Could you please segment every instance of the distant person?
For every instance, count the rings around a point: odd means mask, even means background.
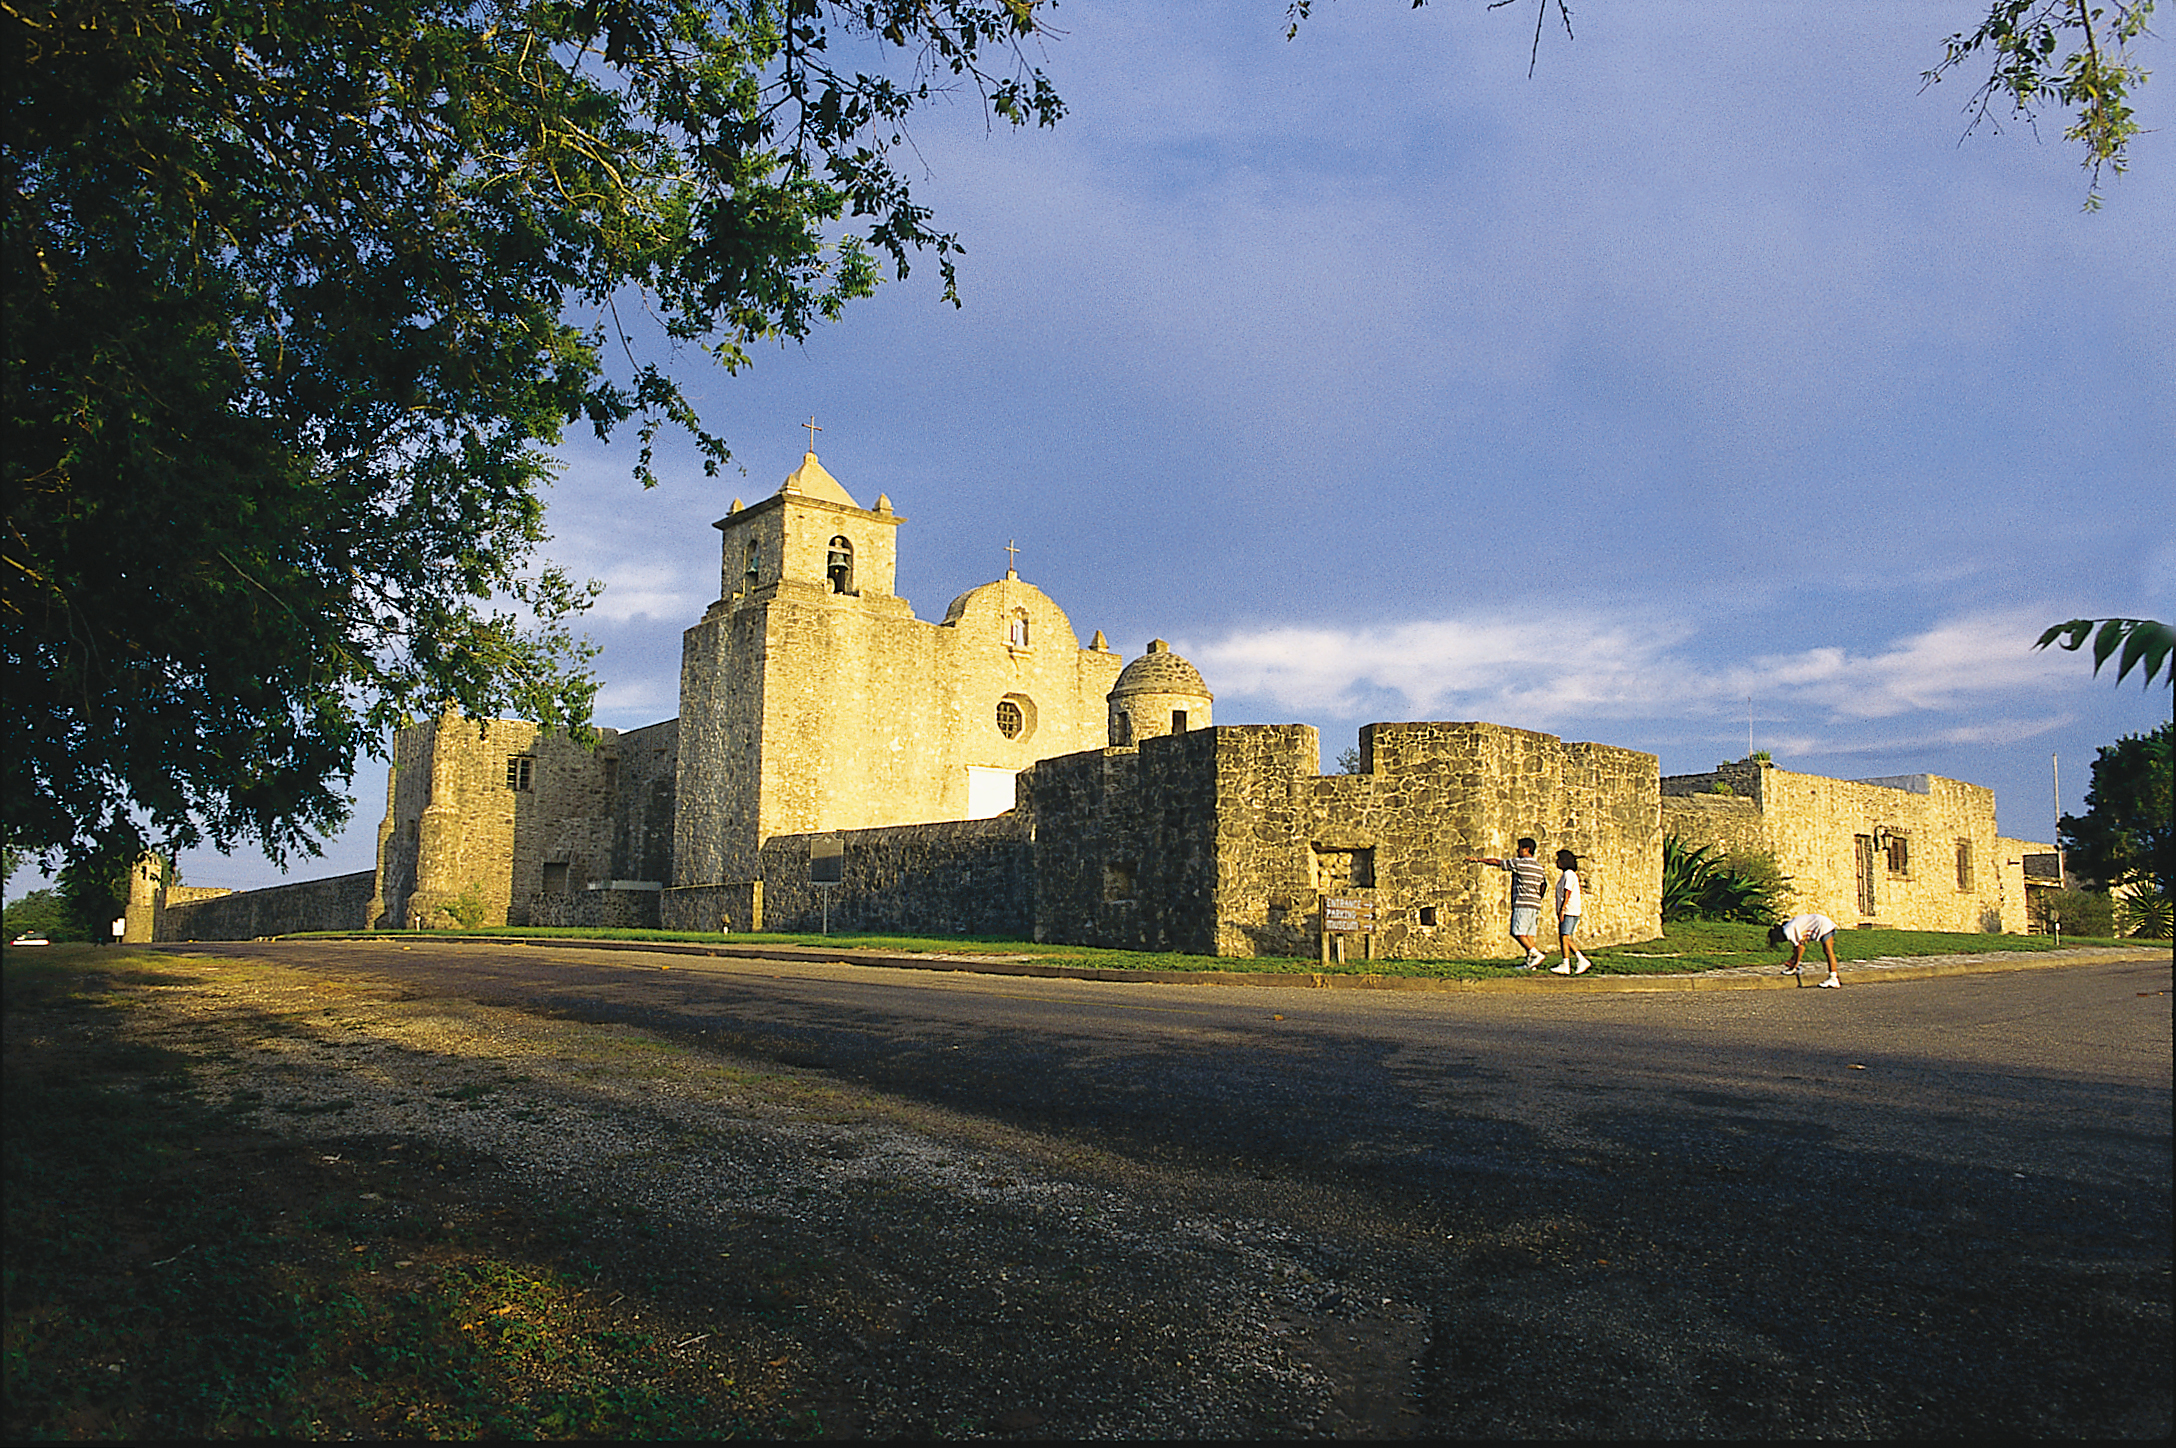
[[[1536,944],[1541,909],[1548,894],[1546,870],[1535,856],[1537,845],[1530,836],[1517,840],[1517,858],[1509,860],[1496,857],[1467,857],[1466,863],[1478,863],[1509,871],[1512,876],[1510,935],[1527,952],[1521,970],[1536,970],[1546,957]]]
[[[1829,974],[1818,985],[1827,988],[1840,988],[1833,938],[1838,926],[1830,918],[1819,914],[1799,914],[1770,929],[1767,939],[1772,946],[1789,942],[1793,952],[1783,968],[1786,974],[1801,975],[1801,964],[1808,941],[1817,941],[1825,951]]]
[[[1561,848],[1554,858],[1560,874],[1554,897],[1562,962],[1550,968],[1553,974],[1568,975],[1585,974],[1591,967],[1591,962],[1572,945],[1583,906],[1583,892],[1577,868],[1579,859],[1573,851]]]

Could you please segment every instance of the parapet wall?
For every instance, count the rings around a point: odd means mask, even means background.
[[[242,892],[225,893],[192,900],[177,900],[173,891],[156,915],[153,940],[175,942],[241,940],[311,931],[348,931],[370,929],[369,912],[375,889],[375,872],[363,872]]]
[[[824,928],[848,932],[1025,937],[1033,926],[1034,850],[1025,821],[1015,813],[990,818],[774,837],[761,849],[762,930],[804,932]],[[812,856],[833,850],[837,884],[821,885],[812,880]]]

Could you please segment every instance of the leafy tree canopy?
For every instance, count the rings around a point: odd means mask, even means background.
[[[2063,816],[2058,826],[2071,867],[2106,885],[2152,881],[2163,896],[2176,892],[2176,723],[2167,723],[2148,734],[2127,736],[2098,750],[2083,817]]]
[[[258,840],[276,860],[342,823],[355,756],[399,723],[450,708],[583,729],[595,685],[567,625],[596,591],[536,562],[549,448],[569,423],[639,427],[643,481],[659,426],[687,428],[714,469],[729,456],[661,367],[606,363],[629,340],[621,318],[647,314],[669,339],[739,368],[752,341],[799,337],[926,250],[951,294],[954,244],[913,201],[890,159],[907,116],[946,86],[972,87],[1010,123],[1055,121],[1059,100],[1017,49],[1038,27],[1034,0],[23,0],[7,5],[5,512],[0,610],[10,697],[0,744],[8,841],[42,855],[108,853],[151,835],[167,846]],[[831,59],[842,36],[892,67],[862,74]]]
[[[48,888],[30,891],[18,900],[6,904],[0,924],[0,932],[10,939],[19,934],[32,932],[41,933],[54,940],[75,940],[85,938],[74,928],[65,904],[53,890]]]

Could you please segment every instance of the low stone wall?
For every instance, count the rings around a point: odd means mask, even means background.
[[[363,872],[187,901],[169,899],[157,913],[153,938],[158,941],[237,940],[310,931],[369,929],[369,911],[375,890],[375,871]]]
[[[537,927],[636,929],[660,929],[660,890],[602,889],[574,892],[534,893],[515,899],[508,910],[508,925]]]
[[[827,927],[833,932],[989,935],[1026,938],[1033,926],[1034,850],[1026,821],[1011,813],[990,818],[775,837],[761,850],[763,929],[802,932]],[[835,886],[819,886],[811,881],[811,847],[835,841],[842,849]]]

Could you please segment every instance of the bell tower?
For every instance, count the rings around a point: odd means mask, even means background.
[[[738,608],[781,597],[881,598],[893,596],[896,576],[896,529],[905,520],[893,512],[888,497],[880,495],[873,510],[865,510],[823,466],[811,451],[772,496],[746,508],[736,499],[727,516],[713,524],[721,533],[721,601]]]

